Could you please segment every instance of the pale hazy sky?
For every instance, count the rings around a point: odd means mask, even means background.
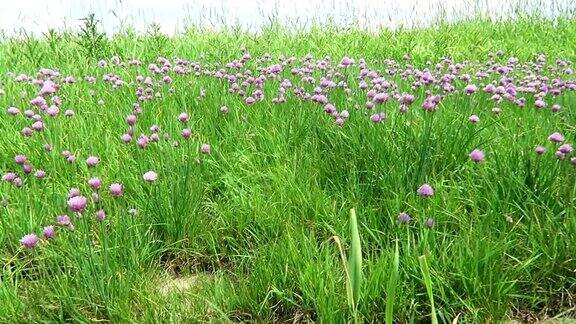
[[[481,12],[497,18],[505,16],[517,7],[525,7],[529,3],[529,11],[538,11],[550,16],[557,10],[564,8],[574,8],[574,0],[290,0],[169,0],[0,0],[0,29],[8,33],[13,33],[23,28],[30,32],[40,33],[52,28],[77,27],[80,23],[79,19],[93,11],[102,22],[102,26],[108,34],[115,32],[123,25],[129,25],[142,32],[151,22],[160,23],[163,32],[171,34],[192,23],[208,26],[239,25],[246,29],[254,30],[268,21],[266,17],[277,16],[281,21],[301,24],[331,19],[338,23],[345,24],[355,20],[359,21],[364,28],[376,28],[381,25],[393,28],[401,24],[408,26],[416,24],[424,24],[439,16],[443,15],[449,18],[469,16]]]

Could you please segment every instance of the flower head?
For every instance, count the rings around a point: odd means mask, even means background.
[[[39,242],[39,239],[37,235],[32,233],[33,234],[30,234],[24,235],[20,241],[21,244],[26,248],[31,249],[35,247],[36,247]]]
[[[99,221],[103,221],[106,217],[105,211],[101,209],[99,210],[95,213],[95,218]]]
[[[210,154],[211,150],[211,148],[210,144],[206,144],[206,143],[201,145],[200,150],[203,154]]]
[[[550,134],[548,138],[549,141],[556,143],[560,143],[564,141],[565,139],[563,135],[557,132],[553,132],[555,133]]]
[[[99,162],[99,158],[95,156],[91,156],[86,159],[86,164],[90,167],[95,167]]]
[[[398,219],[398,223],[401,224],[408,224],[410,223],[412,219],[410,215],[404,212],[403,212],[399,214]]]
[[[121,184],[117,183],[112,183],[109,188],[110,194],[114,197],[118,197],[122,196],[123,192],[123,187]]]
[[[153,182],[157,180],[158,176],[156,172],[152,171],[149,171],[145,173],[144,172],[143,179],[148,182]]]
[[[82,213],[85,209],[87,205],[87,198],[82,196],[73,196],[75,197],[71,197],[68,201],[68,207],[73,211],[77,213]]]
[[[92,189],[96,190],[100,189],[101,185],[101,179],[97,177],[94,177],[88,180],[88,184]]]
[[[43,236],[47,239],[51,239],[55,236],[56,232],[55,231],[54,226],[50,225],[43,228]]]
[[[434,223],[434,219],[430,218],[428,218],[425,222],[425,224],[424,222],[425,227],[429,229],[433,227],[435,222]]]
[[[485,156],[484,152],[478,149],[474,149],[469,155],[470,159],[475,162],[478,163],[484,161],[485,157]]]
[[[424,198],[426,198],[430,197],[434,195],[434,191],[432,187],[428,184],[424,184],[420,186],[417,191],[418,195]]]
[[[546,149],[544,146],[537,146],[535,149],[536,154],[541,155],[545,153]]]

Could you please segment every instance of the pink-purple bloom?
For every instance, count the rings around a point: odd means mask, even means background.
[[[82,213],[85,209],[87,205],[87,198],[83,196],[72,196],[68,201],[68,207],[74,212],[78,213]]]
[[[478,163],[484,161],[485,157],[485,156],[484,152],[478,149],[474,149],[469,155],[470,159],[475,162]]]
[[[153,182],[157,180],[158,178],[158,176],[156,172],[152,171],[148,171],[143,175],[143,179],[148,182]]]
[[[20,241],[21,244],[26,248],[31,249],[37,246],[39,242],[39,239],[37,235],[32,233],[30,234],[24,235]]]
[[[420,186],[417,191],[418,195],[424,198],[426,198],[430,197],[434,195],[434,191],[432,187],[428,184],[424,184]]]
[[[123,187],[121,184],[117,183],[114,183],[109,186],[109,188],[110,194],[114,197],[118,197],[122,196],[123,192]]]

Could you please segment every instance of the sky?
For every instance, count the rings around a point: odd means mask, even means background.
[[[163,32],[170,35],[183,30],[186,25],[194,24],[214,28],[225,26],[238,25],[247,30],[256,30],[269,21],[269,17],[277,17],[285,24],[298,26],[307,25],[314,21],[323,22],[331,20],[343,26],[357,20],[363,28],[377,28],[383,26],[394,28],[400,25],[408,26],[425,24],[440,16],[451,19],[455,17],[462,18],[481,12],[495,18],[502,18],[519,7],[553,16],[555,11],[565,8],[574,7],[573,0],[289,0],[109,0],[0,0],[0,30],[10,34],[18,33],[22,29],[32,33],[42,33],[49,29],[78,28],[81,19],[93,11],[102,23],[101,27],[109,34],[119,31],[124,26],[130,26],[140,32],[144,31],[152,23],[159,23]]]

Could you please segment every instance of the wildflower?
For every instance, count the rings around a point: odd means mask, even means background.
[[[469,122],[473,124],[478,124],[476,123],[480,122],[480,118],[476,115],[471,115],[468,120],[469,120]]]
[[[187,123],[189,120],[189,116],[186,112],[182,112],[178,117],[179,121],[183,123]]]
[[[54,227],[51,225],[43,228],[43,235],[47,240],[52,239],[55,235],[56,233]]]
[[[182,135],[185,139],[189,139],[191,137],[192,133],[192,131],[188,128],[182,130]]]
[[[11,172],[7,172],[2,176],[2,180],[8,182],[12,182],[18,177],[16,173]]]
[[[35,172],[34,176],[39,179],[41,179],[45,177],[46,176],[46,172],[43,170],[39,169]]]
[[[546,149],[545,147],[541,146],[537,146],[535,149],[536,154],[541,155],[545,153]]]
[[[32,233],[33,234],[28,234],[22,237],[22,238],[20,241],[21,244],[26,248],[31,249],[35,247],[36,247],[39,242],[39,239],[37,235]]]
[[[335,120],[335,124],[340,127],[342,127],[344,123],[344,119],[343,119],[339,117]]]
[[[474,149],[469,155],[470,159],[475,162],[478,163],[484,161],[485,157],[485,156],[484,152],[478,149]]]
[[[117,183],[113,183],[109,188],[110,194],[114,197],[120,197],[123,193],[123,187],[121,184]]]
[[[72,196],[68,201],[68,207],[73,211],[77,213],[82,213],[85,209],[87,205],[87,200],[85,197],[81,196]]]
[[[86,163],[88,166],[89,167],[95,167],[99,162],[99,158],[95,156],[91,156],[86,159]]]
[[[204,154],[210,154],[211,150],[211,148],[210,144],[202,144],[200,148],[200,151]]]
[[[33,132],[33,130],[32,129],[28,127],[24,127],[21,132],[25,137],[29,137],[32,136]]]
[[[434,191],[432,187],[428,184],[424,184],[420,186],[417,191],[418,195],[424,198],[430,197],[434,195]]]
[[[101,181],[100,178],[96,177],[94,177],[88,180],[88,184],[92,189],[96,190],[100,189],[101,185]]]
[[[428,218],[425,222],[424,224],[426,228],[431,229],[434,225],[434,219],[430,218]]]
[[[14,159],[16,163],[20,165],[24,165],[27,161],[27,157],[24,155],[16,155]]]
[[[65,111],[64,115],[67,117],[73,117],[75,114],[73,110],[69,109]]]
[[[65,215],[60,215],[56,217],[56,224],[62,226],[69,226],[71,223],[69,216]]]
[[[401,224],[408,224],[410,223],[412,219],[409,214],[403,212],[399,214],[398,219],[398,223]]]
[[[556,132],[553,133],[548,136],[548,140],[552,142],[559,143],[563,142],[565,139],[560,133]]]
[[[24,163],[26,164],[22,165],[22,169],[25,174],[30,174],[32,171],[32,166],[28,163]]]
[[[132,126],[135,125],[135,124],[137,120],[137,116],[135,115],[131,115],[127,116],[126,120],[128,125]]]
[[[558,149],[558,151],[563,152],[561,153],[567,154],[571,153],[573,151],[573,147],[569,144],[562,144]]]
[[[465,93],[468,94],[472,94],[476,92],[477,90],[477,86],[473,84],[468,84],[464,89]]]
[[[148,182],[153,182],[157,180],[158,176],[156,172],[152,171],[149,171],[145,173],[144,172],[143,179]]]
[[[81,195],[80,189],[76,188],[71,188],[69,191],[68,198],[77,197],[75,196],[80,196],[80,193]]]
[[[224,114],[227,114],[229,112],[229,108],[227,106],[223,106],[220,108],[220,112]]]
[[[122,141],[127,144],[131,142],[132,140],[132,136],[129,134],[126,133],[122,135],[121,138]]]
[[[97,211],[96,210],[95,216],[96,220],[101,221],[103,221],[106,217],[105,211],[101,209]]]

